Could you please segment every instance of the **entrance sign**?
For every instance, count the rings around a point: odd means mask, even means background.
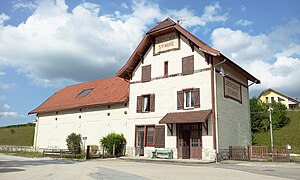
[[[179,48],[179,38],[178,33],[174,31],[175,32],[173,32],[166,34],[155,37],[154,55],[160,54],[160,53],[169,51],[174,50],[178,50]]]
[[[239,102],[242,103],[241,85],[240,83],[233,79],[225,76],[224,79],[224,95],[226,98],[230,98]]]

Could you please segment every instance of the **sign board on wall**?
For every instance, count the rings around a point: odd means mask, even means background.
[[[242,103],[242,97],[241,88],[241,84],[235,80],[231,78],[227,77],[224,77],[224,95],[226,98],[230,98],[239,102]]]
[[[166,52],[172,50],[178,50],[180,45],[178,33],[174,31],[174,32],[169,33],[165,34],[155,37],[154,55],[161,54],[159,53]]]

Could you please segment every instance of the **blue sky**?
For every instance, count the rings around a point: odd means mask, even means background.
[[[251,96],[257,96],[263,89],[272,88],[296,98],[300,98],[300,15],[299,10],[300,4],[298,0],[275,1],[271,0],[261,1],[256,0],[246,1],[175,1],[168,0],[156,1],[144,1],[140,0],[128,1],[68,0],[0,0],[0,126],[32,122],[34,115],[27,116],[27,113],[39,105],[55,92],[67,85],[113,76],[117,71],[127,60],[147,30],[159,22],[170,16],[173,20],[182,19],[181,24],[200,39],[220,51],[262,81],[262,85],[253,85],[250,89]]]

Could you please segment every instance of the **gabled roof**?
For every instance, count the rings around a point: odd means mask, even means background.
[[[154,27],[148,31],[139,44],[124,66],[117,72],[116,76],[121,77],[126,79],[130,79],[132,73],[136,67],[143,58],[145,54],[153,43],[153,38],[156,36],[166,33],[174,31],[174,30],[179,32],[180,34],[184,36],[200,50],[205,53],[213,56],[218,57],[223,60],[224,57],[228,60],[224,63],[228,64],[239,71],[247,77],[251,81],[256,83],[260,83],[260,81],[253,76],[235,63],[228,58],[221,54],[220,51],[216,50],[217,49],[212,48],[202,41],[193,35],[178,24],[173,21],[169,18],[168,18],[163,21],[159,23]]]
[[[129,82],[122,78],[116,77],[108,78],[74,85],[65,87],[54,94],[37,108],[28,113],[29,114],[52,112],[71,109],[77,108],[92,107],[102,105],[107,105],[119,103],[124,103],[128,102],[129,98]],[[85,90],[92,90],[84,96],[77,96]]]
[[[300,103],[300,101],[287,95],[277,91],[273,89],[269,88],[270,89],[267,89],[261,92],[261,93],[258,98],[258,100],[261,96],[270,92],[273,92],[286,98],[291,101],[293,101],[299,103]]]

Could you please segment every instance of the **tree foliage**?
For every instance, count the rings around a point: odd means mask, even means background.
[[[256,98],[251,98],[250,101],[251,122],[251,131],[253,132],[266,131],[270,129],[269,118],[269,110],[268,112],[269,107]],[[282,127],[289,122],[289,119],[286,112],[287,109],[285,105],[279,102],[273,102],[271,105],[272,117],[272,121],[273,129],[278,129]]]
[[[71,133],[67,138],[66,140],[68,149],[74,154],[79,154],[81,151],[81,147],[82,143],[81,136],[80,134]]]
[[[111,133],[101,139],[100,142],[112,156],[113,152],[113,146],[115,143],[115,154],[120,154],[123,147],[126,141],[126,140],[122,134]]]

